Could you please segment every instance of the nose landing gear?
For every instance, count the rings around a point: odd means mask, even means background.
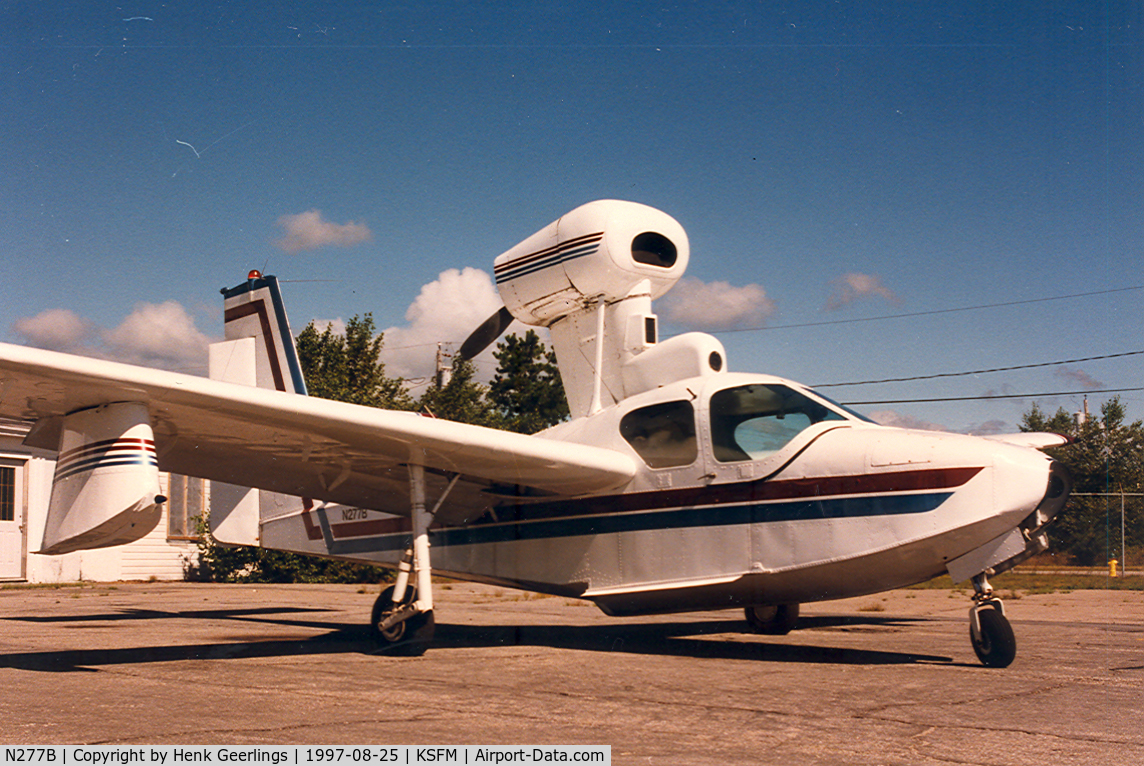
[[[970,609],[970,637],[974,650],[982,664],[988,667],[1003,668],[1011,664],[1016,655],[1016,642],[1012,628],[1005,615],[1002,600],[993,596],[993,590],[987,579],[988,570],[972,577],[972,582],[975,592],[973,605]]]

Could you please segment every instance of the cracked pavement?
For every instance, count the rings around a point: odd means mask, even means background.
[[[1006,602],[1018,643],[1017,660],[1006,670],[979,665],[968,640],[968,595],[948,590],[909,590],[804,606],[800,628],[786,637],[744,634],[741,611],[615,619],[575,600],[532,596],[489,586],[443,582],[435,589],[437,633],[433,648],[417,659],[371,654],[364,625],[378,587],[331,585],[228,585],[177,583],[118,583],[0,590],[0,739],[5,744],[606,744],[616,764],[1051,764],[1144,763],[1144,592],[1104,591],[1026,596]]]

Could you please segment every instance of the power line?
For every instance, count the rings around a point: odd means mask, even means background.
[[[1144,290],[1144,285],[1080,293],[964,307],[932,310],[888,315],[876,317],[843,319],[779,325],[752,327],[710,331],[716,335],[734,333],[811,327],[872,322],[895,319],[956,313],[994,308],[1007,307],[1111,294],[1123,292]]]
[[[879,316],[880,317],[855,318],[802,323],[716,330],[709,330],[710,334],[717,335],[746,332],[754,332],[781,329],[788,329],[846,324],[875,322],[885,320],[954,313],[1031,304],[1112,294],[1123,292],[1144,290],[1143,285],[1095,291],[998,303]],[[402,346],[383,347],[383,351],[436,346],[436,341]],[[460,343],[460,341],[445,341],[449,343]],[[850,385],[841,383],[825,385]]]
[[[845,406],[862,405],[874,405],[971,401],[1049,397],[1095,394],[1100,393],[1115,393],[1144,391],[1144,387],[1135,387],[1059,392],[1048,392],[958,397],[943,397],[887,400],[853,401],[844,402]]]
[[[836,383],[816,384],[812,387],[820,388],[863,385],[926,380],[984,374],[1055,366],[1125,357],[1144,354],[1144,350],[1127,352],[1048,362],[958,372],[933,374],[917,376]]]

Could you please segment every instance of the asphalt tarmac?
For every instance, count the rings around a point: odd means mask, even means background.
[[[1018,640],[1017,660],[1006,670],[981,667],[968,641],[968,591],[908,590],[844,601],[804,605],[800,630],[778,637],[744,634],[741,611],[614,619],[581,602],[468,584],[437,585],[436,643],[423,657],[405,658],[371,654],[364,626],[378,588],[334,585],[213,585],[178,582],[0,590],[0,742],[9,745],[54,744],[610,744],[615,764],[1035,764],[1041,766],[1144,763],[1144,592],[1089,591],[1010,598],[1005,604]]]

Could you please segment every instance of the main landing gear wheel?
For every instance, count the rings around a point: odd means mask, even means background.
[[[795,628],[799,615],[799,603],[794,603],[772,605],[750,606],[745,608],[746,620],[751,631],[755,633],[770,635],[785,635]]]
[[[987,667],[1002,668],[1009,666],[1014,660],[1016,653],[1016,640],[1011,626],[1004,613],[1004,606],[1000,599],[994,597],[992,588],[986,576],[993,574],[992,569],[972,577],[972,583],[975,591],[974,604],[970,610],[970,637],[973,648],[980,661]]]
[[[408,587],[401,604],[393,604],[394,586],[390,585],[382,592],[375,602],[371,613],[370,628],[371,640],[376,648],[389,654],[404,656],[419,656],[424,654],[434,634],[435,623],[433,611],[416,613],[399,622],[382,629],[379,625],[389,616],[404,609],[408,609],[416,600],[416,592],[414,588]]]

